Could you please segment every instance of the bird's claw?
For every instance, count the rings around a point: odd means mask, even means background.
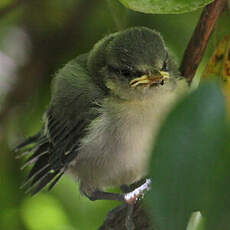
[[[151,179],[146,179],[146,182],[137,188],[130,192],[125,194],[124,197],[125,202],[129,204],[135,204],[137,200],[142,199],[144,196],[145,192],[150,190],[151,188]]]

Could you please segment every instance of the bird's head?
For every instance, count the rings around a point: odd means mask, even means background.
[[[126,99],[135,95],[139,97],[150,94],[152,92],[164,87],[172,87],[175,83],[176,79],[180,77],[175,67],[175,65],[169,56],[163,40],[159,33],[150,29],[143,27],[135,27],[124,31],[112,34],[98,42],[94,47],[90,54],[88,64],[89,70],[91,74],[100,87],[111,93]]]

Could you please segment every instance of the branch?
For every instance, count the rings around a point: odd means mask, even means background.
[[[225,7],[226,3],[226,0],[215,0],[214,2],[206,6],[203,11],[201,15],[198,23],[193,34],[184,54],[184,55],[180,69],[182,76],[185,76],[188,80],[191,84],[191,82],[199,65],[207,45],[210,37],[215,27],[217,21],[222,12]]]
[[[103,224],[99,229],[100,230],[112,230],[110,229],[117,230],[127,230],[125,226],[125,220],[127,213],[127,206],[123,205],[121,205],[112,210],[108,215],[107,218]],[[135,229],[148,230],[155,230],[158,228],[152,224],[150,224],[150,221],[148,216],[143,207],[142,203],[140,202],[138,202],[135,206],[133,216],[132,214],[132,218],[133,220],[135,225]],[[112,215],[110,214],[113,213]]]

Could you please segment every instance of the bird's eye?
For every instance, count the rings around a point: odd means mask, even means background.
[[[161,70],[166,71],[168,71],[168,68],[167,61],[164,61],[163,65]]]
[[[111,71],[117,75],[118,77],[121,76],[122,76],[128,79],[134,77],[139,77],[144,74],[145,73],[143,73],[139,71],[134,70],[131,68],[120,69],[109,66],[110,71]]]
[[[131,75],[131,70],[129,69],[120,69],[109,66],[109,69],[113,72],[118,75],[121,75],[126,77],[130,77]]]

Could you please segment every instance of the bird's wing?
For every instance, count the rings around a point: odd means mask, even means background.
[[[27,191],[34,195],[37,193],[49,183],[49,190],[54,186],[71,164],[72,160],[76,160],[81,139],[84,135],[87,127],[92,120],[98,116],[97,103],[102,96],[102,92],[97,88],[88,74],[86,65],[87,55],[83,55],[74,60],[69,63],[59,71],[54,79],[52,87],[52,97],[50,105],[44,116],[44,125],[40,133],[28,139],[16,148],[19,149],[24,148],[32,143],[32,148],[27,151],[33,154],[28,157],[24,166],[34,164],[23,186],[28,185]]]

